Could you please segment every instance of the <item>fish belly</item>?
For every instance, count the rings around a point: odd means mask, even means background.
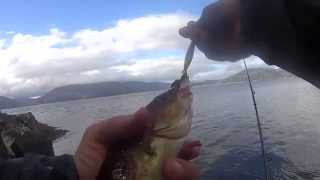
[[[140,146],[136,151],[133,156],[136,165],[135,180],[163,180],[162,176],[163,172],[163,164],[166,159],[176,157],[176,156],[179,151],[181,147],[183,142],[183,138],[175,140],[156,137],[154,137],[152,141],[148,147],[147,148],[144,146]]]

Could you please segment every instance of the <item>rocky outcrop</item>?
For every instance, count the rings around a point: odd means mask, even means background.
[[[11,158],[22,157],[27,154],[33,153],[46,155],[50,156],[54,155],[53,145],[53,141],[61,137],[67,133],[67,130],[58,129],[41,123],[36,120],[32,113],[28,113],[15,115],[11,115],[5,114],[0,112],[0,159],[7,159]]]

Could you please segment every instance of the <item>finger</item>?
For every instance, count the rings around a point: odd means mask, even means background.
[[[142,136],[150,121],[149,115],[146,109],[142,108],[133,115],[125,116],[121,116],[115,117],[109,120],[102,121],[93,125],[89,128],[88,128],[90,132],[92,137],[97,141],[106,145],[111,144],[117,141],[132,139]]]
[[[194,21],[190,21],[187,26],[180,29],[179,32],[180,35],[186,38],[192,39],[196,39],[199,35],[200,34],[200,30],[199,28]]]
[[[182,147],[179,153],[178,152],[178,157],[185,160],[191,160],[199,156],[200,154],[201,147],[202,145],[200,141],[198,140],[195,140],[191,141],[186,141]]]
[[[191,162],[180,159],[169,159],[165,162],[164,167],[164,175],[166,180],[198,180],[200,176],[200,172],[198,168],[194,166]]]

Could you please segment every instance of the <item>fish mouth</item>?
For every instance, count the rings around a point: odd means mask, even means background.
[[[183,76],[181,82],[180,81],[180,86],[178,92],[178,94],[182,97],[187,97],[192,95],[192,92],[191,92],[189,84],[190,84],[188,76]]]
[[[180,88],[178,92],[179,96],[184,97],[188,97],[192,95],[192,93],[189,86],[185,87]]]

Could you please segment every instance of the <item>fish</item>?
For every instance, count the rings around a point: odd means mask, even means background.
[[[192,106],[193,96],[190,87],[189,76],[185,72],[180,79],[174,81],[171,86],[170,89],[154,98],[146,107],[147,110],[152,117],[151,128],[145,133],[140,142],[135,145],[125,149],[120,150],[116,156],[115,154],[115,159],[110,171],[111,173],[108,177],[113,180],[163,180],[162,171],[164,161],[168,158],[176,157],[182,146],[185,139],[188,135],[191,128],[193,112],[192,111]]]

